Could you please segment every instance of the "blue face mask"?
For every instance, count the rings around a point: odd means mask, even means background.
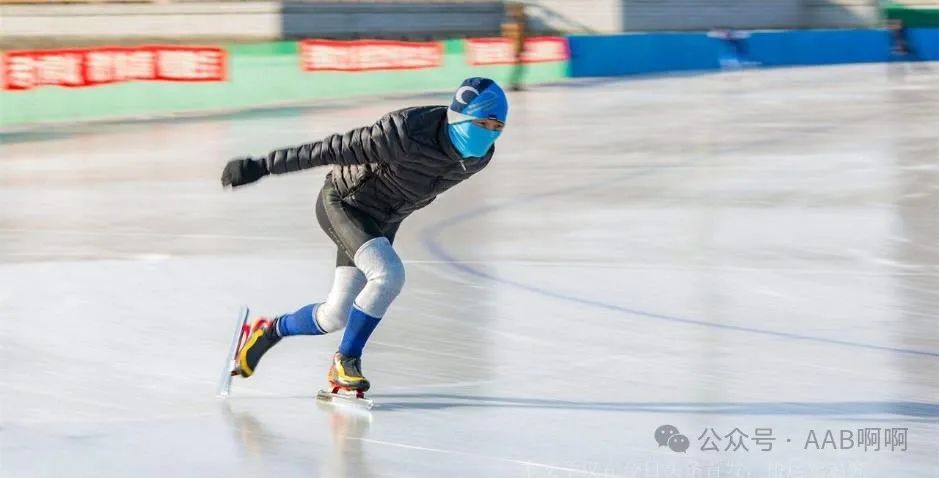
[[[464,159],[484,157],[489,151],[501,133],[501,129],[497,131],[476,125],[473,121],[485,119],[490,119],[505,123],[507,118],[508,108],[508,102],[505,93],[493,80],[479,77],[465,79],[456,92],[447,111],[448,135],[454,147]]]
[[[448,125],[448,130],[449,136],[456,150],[465,158],[485,156],[496,140],[500,135],[502,131],[495,131],[484,128],[475,124],[471,121],[465,121]]]

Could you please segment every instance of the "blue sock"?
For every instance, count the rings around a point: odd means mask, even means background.
[[[305,335],[320,335],[325,333],[319,326],[315,319],[315,312],[319,304],[311,304],[303,307],[292,313],[281,316],[278,321],[277,326],[277,332],[280,336]]]
[[[361,357],[362,351],[372,332],[377,326],[381,319],[380,317],[372,317],[354,306],[353,307],[338,351],[344,356],[349,357]]]

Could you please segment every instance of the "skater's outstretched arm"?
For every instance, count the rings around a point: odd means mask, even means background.
[[[278,174],[327,165],[351,165],[386,162],[405,153],[405,138],[403,120],[400,115],[388,114],[373,125],[357,128],[343,134],[333,134],[322,140],[298,146],[273,151],[265,159],[266,167],[271,174]]]
[[[238,186],[256,181],[267,174],[280,174],[329,165],[352,165],[374,163],[386,163],[406,154],[407,140],[403,117],[390,112],[373,125],[357,128],[342,134],[333,134],[322,140],[287,148],[274,150],[265,157],[257,158],[236,158],[229,162],[223,171],[221,180],[224,186]]]

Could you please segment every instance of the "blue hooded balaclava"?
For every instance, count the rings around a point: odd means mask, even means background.
[[[485,156],[502,131],[493,131],[474,124],[472,120],[492,118],[505,123],[508,109],[507,99],[503,90],[491,79],[475,77],[465,80],[457,91],[447,112],[448,128],[448,134],[456,150],[465,158]]]

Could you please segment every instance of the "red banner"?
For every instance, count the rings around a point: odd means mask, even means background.
[[[505,38],[478,38],[465,40],[466,57],[469,64],[475,66],[488,65],[511,64],[515,62],[514,48],[510,40]],[[569,49],[567,41],[564,37],[533,37],[526,40],[522,58],[523,63],[530,63],[564,61],[569,59]]]
[[[42,86],[87,87],[120,82],[145,80],[193,82],[224,81],[226,77],[226,51],[218,47],[186,46],[141,46],[137,47],[109,47],[57,50],[11,51],[4,54],[2,66],[3,87],[8,90],[26,90]]]
[[[305,71],[356,71],[436,68],[442,64],[443,56],[443,45],[438,42],[416,42],[373,40],[340,41],[326,40],[302,40],[300,44],[301,68]]]

